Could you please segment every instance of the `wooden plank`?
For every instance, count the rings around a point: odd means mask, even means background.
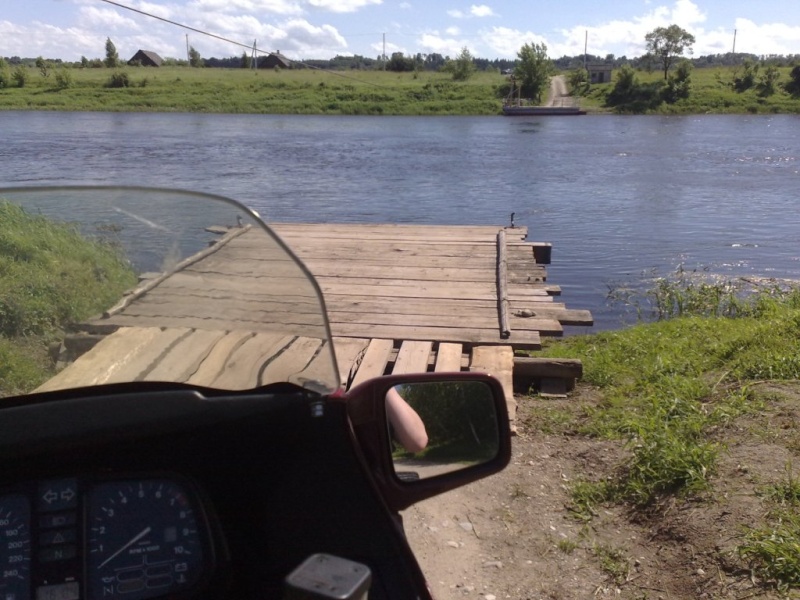
[[[64,370],[35,390],[40,392],[94,385],[99,385],[121,380],[116,376],[120,372],[130,373],[129,366],[134,363],[138,364],[141,357],[146,356],[149,360],[153,355],[151,347],[155,340],[163,334],[159,328],[133,327],[121,329],[101,341],[69,367]]]
[[[262,372],[266,364],[279,353],[287,348],[294,339],[294,336],[277,333],[257,333],[232,351],[216,375],[208,385],[223,389],[248,389],[260,385]]]
[[[392,339],[372,339],[352,381],[350,387],[354,387],[370,379],[383,375],[386,369],[387,363],[393,349],[394,343]]]
[[[436,361],[434,369],[435,372],[457,372],[461,370],[463,348],[462,344],[452,343],[439,343],[437,351]]]
[[[505,231],[501,230],[497,235],[497,256],[496,279],[499,319],[500,336],[504,339],[510,337],[511,331],[511,327],[509,317],[509,301],[507,285],[508,285]]]
[[[316,354],[321,348],[323,342],[319,339],[313,338],[297,337],[278,355],[264,362],[259,372],[257,384],[262,385],[284,381],[301,385],[307,380],[302,375]]]
[[[514,374],[519,376],[528,377],[545,377],[565,379],[580,379],[583,374],[582,362],[578,359],[546,358],[538,357],[514,357]]]
[[[227,334],[223,331],[192,330],[192,334],[179,340],[177,344],[173,346],[168,354],[160,359],[157,365],[143,378],[147,381],[161,381],[184,382],[194,374],[216,344]]]
[[[488,373],[498,379],[504,388],[510,423],[513,431],[515,431],[516,403],[513,393],[513,377],[514,353],[511,346],[495,346],[491,347],[480,346],[473,348],[470,370]]]
[[[392,372],[394,374],[425,373],[427,370],[429,359],[433,346],[433,341],[403,341],[397,356]]]
[[[504,340],[500,338],[496,327],[492,330],[474,330],[454,328],[373,325],[369,328],[374,334],[386,339],[403,339],[420,341],[433,340],[439,341],[489,345],[500,344],[510,344],[521,349],[541,349],[541,338],[538,332],[512,332],[511,338]],[[333,335],[344,337],[363,337],[363,327],[355,326],[346,327],[338,326],[333,329]]]
[[[229,358],[234,351],[248,340],[252,338],[255,334],[248,331],[235,331],[227,334],[217,342],[206,356],[198,367],[195,373],[190,376],[186,383],[203,386],[210,386],[222,373]]]

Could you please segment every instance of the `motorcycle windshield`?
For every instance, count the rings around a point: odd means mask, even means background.
[[[323,395],[337,390],[339,380],[323,298],[314,277],[271,229],[251,210],[232,199],[194,192],[143,188],[71,187],[67,188],[0,188],[0,356],[8,356],[5,370],[0,365],[0,390],[3,396],[133,381],[182,383],[226,390],[247,390],[285,381]],[[50,363],[41,356],[36,359],[36,346],[49,347]]]

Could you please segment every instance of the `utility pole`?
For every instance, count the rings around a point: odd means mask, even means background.
[[[586,30],[585,33],[585,38],[584,59],[584,70],[588,70],[587,64],[588,56],[588,30]]]
[[[257,40],[254,40],[254,41],[251,58],[251,69],[256,70],[257,68],[257,58],[258,60],[257,51]]]
[[[736,42],[737,31],[735,28],[734,32],[733,45],[732,54],[735,54]]]
[[[385,72],[386,68],[386,35],[387,34],[383,33],[383,48],[382,57],[383,69]]]
[[[186,34],[186,48],[187,58],[187,62],[189,62],[191,61],[190,52],[189,47],[190,49],[189,42],[189,36],[190,35]]]

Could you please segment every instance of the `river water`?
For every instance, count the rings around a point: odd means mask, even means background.
[[[550,283],[561,285],[567,307],[591,309],[595,315],[595,330],[619,327],[625,318],[622,307],[607,303],[608,288],[638,284],[655,273],[663,275],[683,266],[731,276],[742,275],[800,279],[800,116],[728,116],[650,117],[584,116],[576,118],[438,117],[365,117],[27,112],[0,112],[0,185],[81,184],[125,184],[178,187],[230,196],[258,210],[268,221],[377,222],[440,224],[507,224],[513,211],[516,224],[528,226],[530,240],[553,242],[553,263],[548,270]]]

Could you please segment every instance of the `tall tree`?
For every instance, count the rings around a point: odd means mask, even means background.
[[[686,51],[690,54],[692,53],[691,46],[695,41],[694,36],[677,25],[673,24],[668,27],[659,27],[645,35],[647,52],[657,60],[660,61],[664,74],[665,81],[668,76],[668,71],[675,61]]]
[[[473,57],[467,47],[465,46],[454,60],[448,60],[442,69],[452,74],[453,80],[460,81],[466,81],[473,75],[476,69]]]
[[[517,54],[518,61],[514,71],[514,76],[521,87],[522,94],[526,97],[534,99],[536,103],[540,103],[543,92],[549,88],[550,78],[553,73],[553,65],[547,54],[547,48],[544,43],[538,44],[524,44]]]
[[[191,67],[203,67],[204,63],[199,52],[192,46],[189,50],[189,63]]]
[[[115,45],[108,37],[105,46],[106,57],[104,62],[106,67],[111,68],[116,68],[119,64],[119,57]]]

